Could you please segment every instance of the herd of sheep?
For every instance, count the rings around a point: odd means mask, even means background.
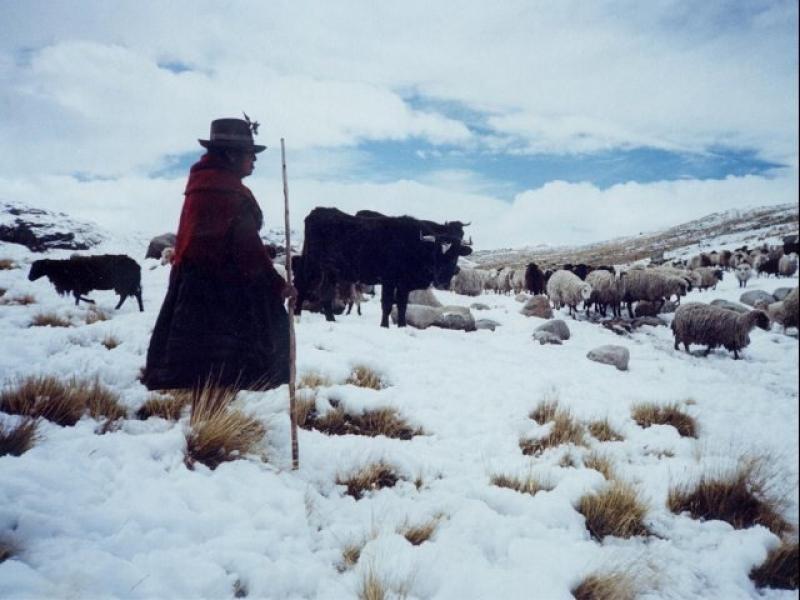
[[[739,351],[749,343],[748,333],[756,326],[768,330],[773,322],[786,328],[798,326],[798,291],[797,286],[781,301],[771,303],[761,302],[753,310],[743,313],[724,307],[696,302],[680,305],[680,299],[692,290],[714,289],[726,271],[732,271],[743,288],[754,275],[793,277],[798,269],[797,243],[788,245],[764,246],[753,249],[742,247],[732,251],[727,250],[702,253],[685,260],[676,260],[668,264],[633,265],[620,269],[608,266],[596,267],[583,264],[543,268],[531,262],[524,269],[502,268],[489,270],[464,268],[453,278],[451,289],[456,293],[473,296],[487,292],[545,294],[556,310],[566,306],[572,316],[576,318],[581,303],[587,315],[593,310],[598,317],[605,318],[610,308],[613,317],[622,318],[622,307],[626,306],[629,318],[651,316],[664,312],[675,312],[672,326],[676,349],[681,342],[688,352],[690,344],[706,345],[708,351],[717,346],[726,347],[737,359]]]

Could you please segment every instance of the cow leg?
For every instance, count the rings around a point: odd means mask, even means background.
[[[398,319],[398,327],[406,327],[406,314],[408,302],[409,294],[409,290],[405,290],[401,291],[399,289],[397,293]]]
[[[135,297],[136,297],[140,312],[143,312],[143,305],[142,294],[141,289],[135,293]]]
[[[389,327],[388,321],[392,306],[394,303],[394,287],[384,283],[382,286],[381,302],[382,312],[381,327]]]
[[[326,321],[331,322],[335,322],[334,314],[333,309],[333,300],[328,298],[324,300],[322,304],[323,308],[323,311],[325,315]]]
[[[95,301],[91,299],[82,296],[78,293],[75,294],[76,298],[76,306],[77,306],[80,300],[94,305]]]
[[[360,300],[357,300],[356,303],[358,317],[359,315],[360,317],[362,313],[361,312],[360,304],[361,304]],[[360,292],[359,293],[360,295]]]
[[[123,294],[121,294],[120,297],[120,299],[118,303],[115,307],[115,310],[119,309],[124,303],[127,298],[127,295]]]
[[[347,302],[347,309],[345,314],[348,315],[350,314],[353,306],[353,302],[352,301],[348,301],[350,302]]]

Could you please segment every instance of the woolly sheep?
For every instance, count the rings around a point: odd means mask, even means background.
[[[115,308],[119,309],[129,296],[134,296],[137,300],[140,311],[143,311],[141,280],[141,268],[136,261],[125,255],[96,255],[94,256],[73,256],[65,260],[45,259],[33,261],[28,277],[31,282],[46,276],[60,295],[71,294],[75,297],[75,304],[82,300],[94,305],[94,301],[83,296],[93,290],[113,290],[121,297]]]
[[[621,277],[617,277],[609,271],[601,269],[590,272],[586,278],[586,283],[590,285],[592,289],[591,294],[587,303],[587,313],[588,311],[588,305],[593,303],[603,317],[606,316],[607,307],[611,305],[613,316],[618,317],[621,312],[621,303],[624,295],[625,287],[625,278]]]
[[[682,305],[677,309],[671,325],[674,337],[674,349],[679,350],[679,344],[683,343],[685,350],[689,353],[689,344],[696,344],[708,346],[705,353],[706,357],[714,347],[722,346],[734,353],[734,359],[739,359],[738,352],[748,345],[750,341],[749,334],[755,326],[768,331],[770,324],[768,315],[763,310],[753,310],[746,313],[739,313],[722,307],[693,302]]]
[[[700,268],[694,269],[694,272],[700,276],[700,282],[697,287],[702,290],[710,288],[715,289],[718,282],[722,281],[723,277],[723,271],[720,269],[712,267],[702,267]]]
[[[462,267],[458,273],[451,279],[451,290],[460,295],[475,296],[481,295],[483,291],[485,282],[488,277],[488,272],[481,270]]]
[[[794,288],[783,300],[768,304],[765,300],[760,300],[755,303],[754,307],[765,311],[771,322],[778,323],[783,327],[784,331],[789,327],[797,327],[800,307],[798,305],[798,288]]]
[[[583,281],[576,275],[571,272],[562,269],[555,272],[549,279],[547,286],[547,294],[557,309],[565,305],[569,306],[569,312],[574,318],[578,303],[587,301],[590,297],[592,288],[591,285]]]
[[[782,256],[779,260],[778,265],[778,271],[781,276],[790,277],[794,275],[798,267],[798,255],[793,253],[791,254]]]
[[[674,295],[685,296],[688,288],[687,281],[681,277],[675,276],[662,272],[657,269],[642,269],[634,268],[623,274],[625,278],[623,300],[626,304],[630,318],[634,317],[632,303],[644,300],[657,304],[659,312],[665,301]]]
[[[510,283],[512,291],[516,295],[520,294],[525,288],[525,270],[520,269],[516,269],[511,272],[510,277]]]
[[[167,246],[162,250],[160,260],[160,264],[163,265],[172,264],[174,258],[175,252],[175,248],[171,246]]]
[[[746,287],[748,281],[752,276],[752,269],[749,263],[745,262],[741,262],[735,269],[735,276],[739,282],[739,287]]]

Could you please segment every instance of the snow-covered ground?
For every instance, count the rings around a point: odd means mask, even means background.
[[[487,303],[491,308],[473,313],[502,323],[493,333],[381,328],[377,299],[362,305],[364,316],[343,316],[331,325],[320,315],[305,313],[297,325],[299,377],[314,371],[334,382],[317,390],[318,407],[333,399],[349,410],[391,406],[427,433],[406,441],[299,430],[300,470],[290,470],[288,388],[240,395],[241,407],[267,424],[266,463],[254,458],[190,470],[183,464],[186,422],[127,420],[119,430],[98,436],[95,422],[85,418],[73,428],[40,423],[41,441],[21,457],[0,456],[0,533],[9,533],[20,547],[19,555],[0,564],[0,598],[231,598],[238,581],[251,598],[354,598],[369,570],[411,599],[571,598],[570,589],[593,571],[624,570],[636,576],[641,598],[797,598],[796,591],[756,590],[747,575],[780,540],[761,525],[740,531],[721,521],[700,522],[666,509],[668,488],[735,464],[741,456],[765,455],[788,505],[786,519],[798,523],[798,340],[779,331],[755,330],[740,362],[720,348],[706,358],[674,350],[668,327],[642,327],[628,339],[587,321],[566,319],[573,336],[561,346],[540,346],[530,335],[543,320],[523,317],[513,297],[486,295],[476,299],[436,291],[443,304]],[[0,271],[6,298],[32,293],[36,304],[0,306],[0,380],[33,374],[95,378],[117,391],[133,414],[149,395],[137,379],[167,283],[168,268],[142,258],[146,246],[107,241],[94,252],[126,252],[142,263],[145,311],[140,314],[132,298],[116,313],[114,292],[91,294],[112,319],[85,325],[86,309],[58,296],[46,279],[27,282],[28,264],[39,257],[21,246],[0,243],[0,258],[16,259],[22,268]],[[647,524],[654,535],[645,538],[592,540],[576,507],[581,496],[606,485],[602,474],[579,465],[592,448],[611,458],[618,476],[640,491],[648,506]],[[520,437],[536,437],[548,431],[527,416],[543,398],[555,398],[581,421],[607,418],[625,441],[553,448],[535,458],[521,454]],[[641,402],[677,403],[699,422],[699,439],[681,438],[672,426],[639,427],[631,417],[631,406]],[[403,478],[395,487],[372,492],[356,502],[335,479],[379,459],[390,463]],[[531,496],[489,484],[493,474],[531,475],[548,477],[556,488]],[[587,360],[586,352],[602,344],[622,344],[630,350],[630,369],[625,372]],[[343,384],[355,365],[369,365],[388,385],[380,391]],[[432,540],[415,547],[396,531],[403,526],[421,524],[440,515]],[[715,291],[692,292],[686,300],[738,299],[741,291],[730,273]],[[74,328],[27,327],[34,314],[45,311],[72,319]],[[339,570],[344,547],[366,542],[355,567]],[[748,290],[797,286],[796,279],[752,279]],[[122,342],[110,351],[101,344],[108,334]],[[568,452],[578,467],[559,466]]]

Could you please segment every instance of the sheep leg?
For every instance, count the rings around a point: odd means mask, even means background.
[[[679,342],[677,336],[674,341],[674,350],[679,350]]]
[[[348,302],[347,305],[347,309],[345,314],[348,315],[350,314],[353,306],[353,302]]]
[[[685,342],[684,343],[685,352],[687,353],[690,353],[689,343]]]
[[[735,348],[733,352],[734,356],[734,360],[739,360],[740,358],[736,349]]]
[[[633,317],[632,303],[633,302],[629,301],[625,304],[627,304],[628,314],[629,312],[629,318],[632,319]]]

